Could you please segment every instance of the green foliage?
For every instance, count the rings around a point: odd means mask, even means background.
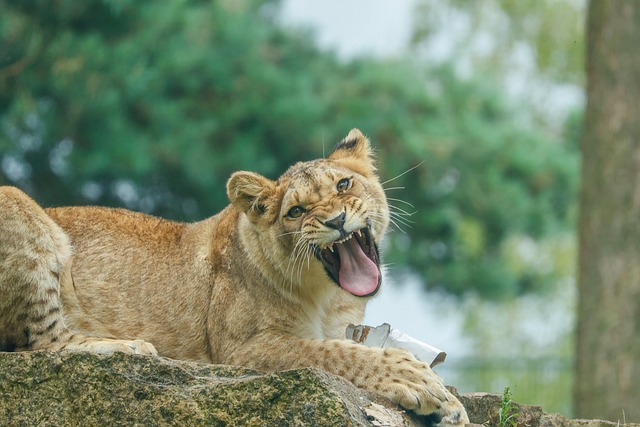
[[[506,386],[503,392],[502,398],[502,402],[501,406],[499,410],[499,427],[514,427],[517,425],[516,418],[518,417],[517,406],[513,401],[511,397],[510,387]]]
[[[386,262],[418,272],[429,285],[457,293],[476,291],[485,297],[505,297],[544,288],[559,277],[555,268],[540,269],[521,249],[532,241],[536,254],[548,247],[549,236],[573,224],[578,157],[572,134],[556,136],[522,119],[521,109],[504,98],[495,79],[484,77],[463,81],[447,65],[432,70],[407,61],[358,60],[344,63],[317,48],[307,33],[280,28],[276,20],[277,1],[232,1],[168,0],[164,2],[113,0],[53,3],[42,0],[0,2],[0,184],[19,185],[44,205],[83,204],[119,205],[181,220],[196,220],[211,215],[226,205],[225,182],[235,169],[253,170],[274,178],[295,161],[317,158],[353,127],[359,127],[371,138],[379,154],[382,179],[400,176],[386,183],[397,226],[408,234],[392,233]]]
[[[531,128],[519,120],[516,107],[505,102],[491,85],[480,81],[459,82],[451,70],[444,69],[431,72],[430,84],[446,95],[430,101],[438,107],[430,110],[429,119],[415,123],[405,142],[415,159],[424,159],[424,165],[394,181],[392,185],[406,188],[404,195],[418,210],[411,228],[406,230],[410,237],[394,235],[392,247],[428,280],[430,285],[458,293],[473,288],[483,295],[498,298],[546,288],[554,283],[560,272],[552,268],[538,268],[534,259],[540,257],[542,249],[551,249],[543,241],[550,236],[568,228],[573,221],[578,170],[578,157],[575,148],[539,129]],[[403,163],[386,174],[391,176],[400,173],[412,164]]]
[[[94,0],[69,11],[44,2],[35,6],[33,15],[26,7],[5,7],[2,15],[6,23],[22,22],[3,46],[14,46],[15,53],[5,56],[8,68],[30,59],[20,72],[2,79],[2,127],[9,156],[30,167],[32,174],[16,183],[27,187],[43,203],[80,203],[121,204],[177,218],[200,218],[224,206],[226,197],[223,183],[235,168],[256,169],[272,177],[281,171],[281,166],[310,155],[298,141],[306,139],[307,130],[318,122],[323,106],[312,101],[322,89],[308,73],[298,73],[303,68],[331,68],[332,58],[319,55],[308,38],[285,35],[270,20],[264,5],[227,6],[220,2],[170,1],[160,7],[154,2],[123,4]],[[56,173],[48,163],[57,145],[69,140],[73,148],[64,159],[65,173]],[[96,22],[95,10],[107,9],[117,16],[118,28]],[[38,141],[26,145],[19,140],[36,131],[29,128],[29,120],[38,122],[39,135],[31,136]],[[26,43],[19,50],[14,42],[31,38],[38,39],[38,47]],[[64,191],[52,192],[51,183],[64,187]],[[37,24],[46,18],[47,25]]]
[[[539,73],[556,81],[582,83],[584,78],[584,35],[586,8],[586,0],[487,0],[483,1],[451,0],[421,0],[418,4],[415,21],[416,25],[413,37],[413,44],[420,49],[430,42],[445,25],[449,36],[451,55],[470,59],[478,69],[504,73],[514,67],[514,57],[522,57],[523,53],[530,53],[533,65]],[[451,22],[456,22],[456,33],[451,37]]]

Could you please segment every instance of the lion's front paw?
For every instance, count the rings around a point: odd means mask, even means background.
[[[442,408],[431,414],[435,426],[440,427],[458,427],[466,425],[470,422],[465,409],[458,399],[447,391],[449,393],[448,400],[444,402]]]
[[[134,340],[132,341],[123,341],[124,345],[128,346],[132,350],[133,354],[151,355],[156,356],[158,355],[157,351],[154,345],[150,343],[143,340]]]
[[[470,422],[464,408],[457,398],[446,389],[441,379],[425,364],[417,360],[409,353],[403,350],[391,349],[385,349],[382,367],[385,372],[383,380],[374,388],[379,392],[405,408],[422,415],[431,414],[438,426],[447,427],[460,427]]]
[[[84,337],[77,335],[61,348],[70,351],[86,351],[101,354],[110,354],[118,352],[130,354],[152,355],[156,356],[158,352],[152,344],[142,340],[123,340],[102,338],[90,337]]]

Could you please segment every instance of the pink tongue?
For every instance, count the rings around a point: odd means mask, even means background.
[[[375,263],[367,257],[354,237],[342,244],[337,244],[340,260],[339,281],[342,288],[356,296],[365,296],[371,294],[376,291],[379,282],[378,269]]]

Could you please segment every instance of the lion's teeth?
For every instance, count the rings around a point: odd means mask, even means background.
[[[363,236],[361,234],[361,230],[359,229],[354,232],[356,233],[358,237],[359,237]]]
[[[329,247],[329,249],[333,254],[334,250],[334,246],[332,243]]]

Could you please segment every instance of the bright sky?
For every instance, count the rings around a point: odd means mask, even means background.
[[[282,4],[283,13],[282,20],[287,25],[297,25],[302,24],[313,27],[317,30],[318,41],[321,46],[335,49],[341,57],[346,58],[356,56],[361,54],[368,55],[392,56],[403,51],[409,39],[412,26],[412,11],[416,0],[324,0],[320,1],[300,0],[285,0]]]

